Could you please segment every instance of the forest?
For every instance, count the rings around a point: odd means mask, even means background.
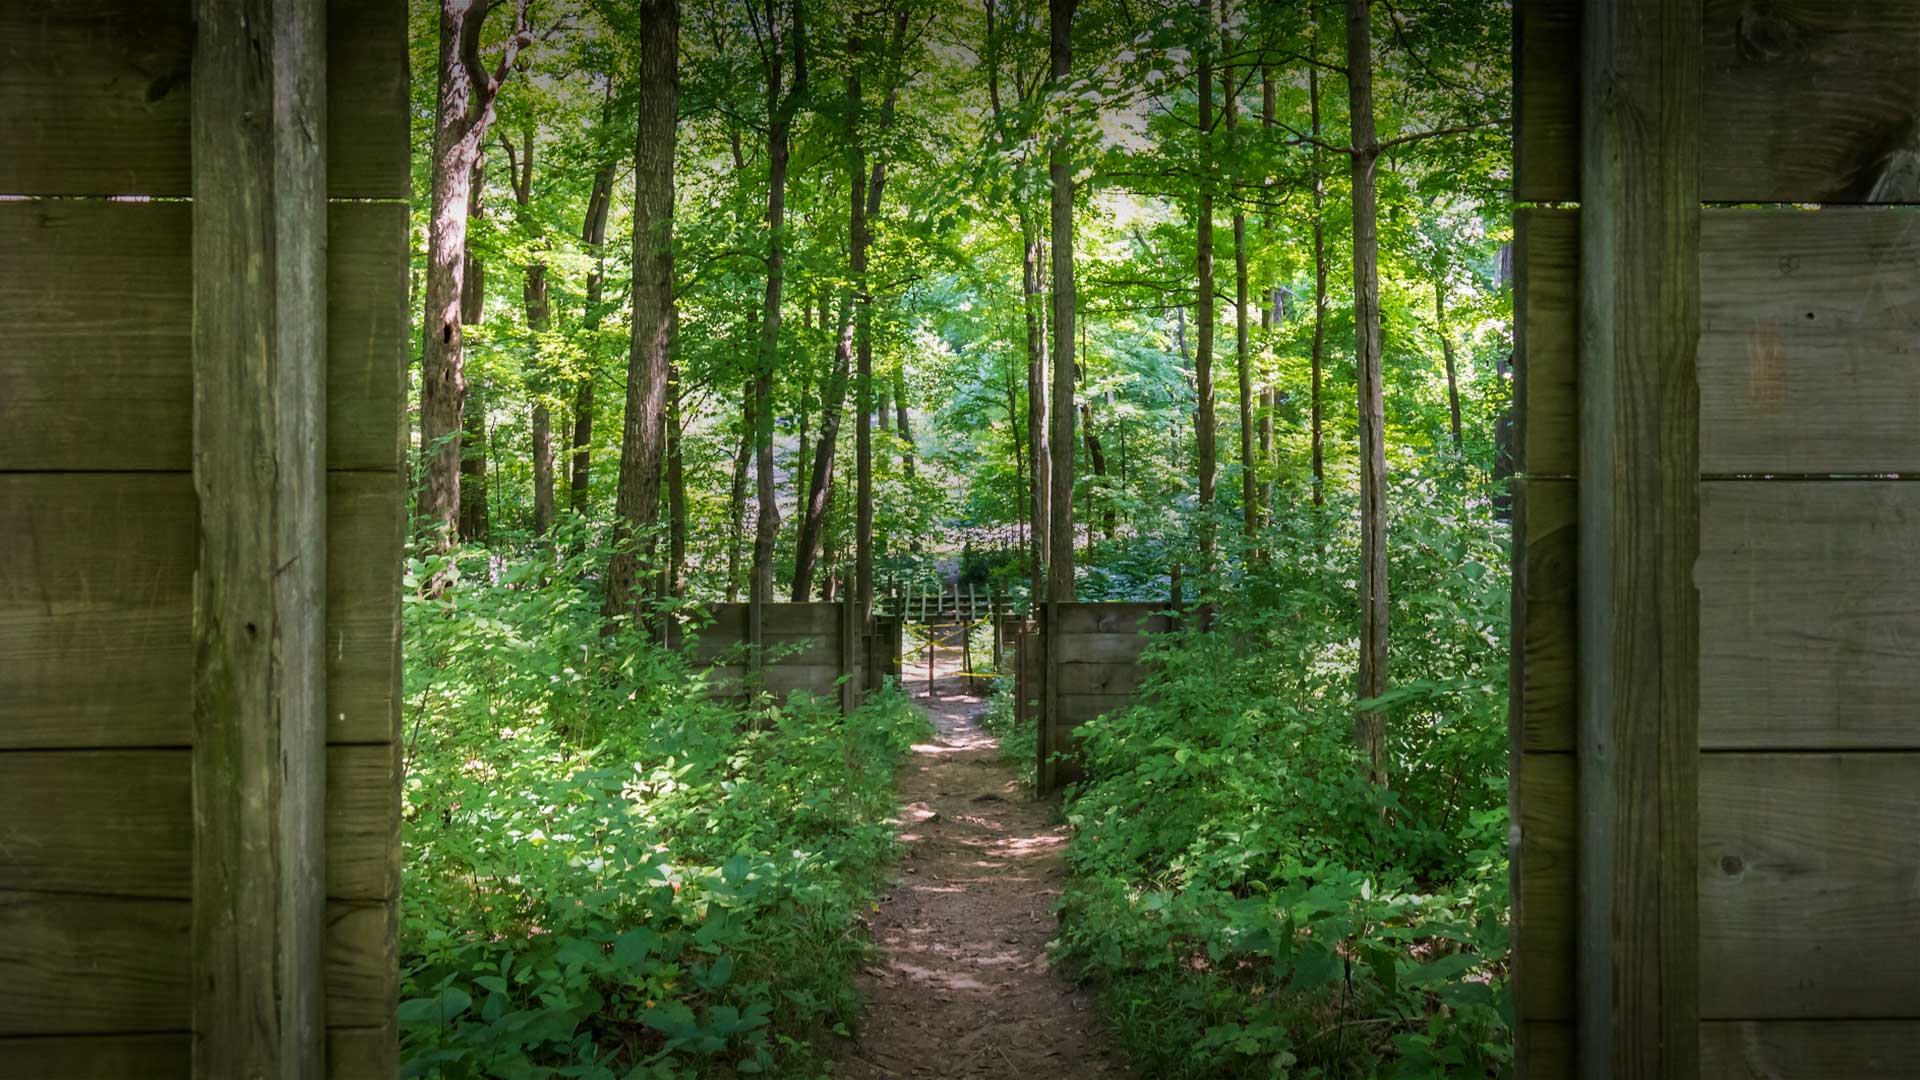
[[[411,7],[413,516],[404,584],[402,1069],[413,1077],[1067,1076],[1360,1078],[1499,1075],[1510,1062],[1507,701],[1512,373],[1511,10],[1492,0],[419,0]],[[975,676],[909,617],[905,673],[851,707],[808,693],[716,693],[717,661],[662,628],[740,602],[753,622],[778,604],[839,600],[865,618],[962,589],[1031,615],[1042,602],[1145,601],[1180,615],[1148,644],[1138,695],[1076,730],[1084,776],[1057,799],[1034,789],[1035,731],[1013,706],[1012,657]],[[885,931],[913,888],[916,826],[966,812],[1049,839],[1021,992],[1085,1002],[1098,1068],[976,994],[923,999],[1006,1048],[962,1060],[951,1041],[885,1030],[872,1010],[903,968]],[[922,792],[907,785],[959,739],[1006,785]],[[990,628],[962,628],[970,668],[991,666]]]

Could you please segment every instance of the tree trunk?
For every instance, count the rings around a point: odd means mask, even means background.
[[[909,421],[909,409],[903,367],[895,367],[891,377],[894,405],[896,412],[896,431],[902,444],[901,453],[905,474],[910,478],[916,474],[916,450]],[[863,333],[863,348],[870,348],[866,337]]]
[[[1083,400],[1080,405],[1083,432],[1090,465],[1096,483],[1089,487],[1089,515],[1094,489],[1101,492],[1102,505],[1101,530],[1109,541],[1115,539],[1117,528],[1117,514],[1112,504],[1111,493],[1106,491],[1104,482],[1108,476],[1107,463],[1101,441],[1095,428],[1091,401]],[[1091,536],[1093,524],[1089,521],[1089,532]]]
[[[1462,450],[1463,441],[1460,399],[1457,378],[1454,346],[1446,324],[1445,290],[1444,276],[1436,276],[1434,283],[1434,306],[1436,331],[1441,340],[1450,412],[1450,429],[1453,446],[1456,451]]]
[[[1212,137],[1214,78],[1211,38],[1199,43],[1197,89],[1201,174],[1196,225],[1198,285],[1196,309],[1197,339],[1195,361],[1197,405],[1196,422],[1198,509],[1200,515],[1199,568],[1203,573],[1211,569],[1214,534],[1213,516],[1218,451],[1213,372],[1215,328],[1215,287],[1212,177],[1213,161]]]
[[[681,387],[677,368],[669,368],[669,398],[667,422],[667,470],[669,529],[669,558],[666,570],[666,595],[672,599],[686,596],[686,564],[688,533],[685,467],[683,448],[683,420]]]
[[[731,604],[739,601],[739,572],[744,541],[744,525],[746,509],[746,479],[753,443],[754,416],[752,380],[748,379],[743,385],[743,401],[741,431],[732,466],[729,501],[729,529],[727,555],[726,601]]]
[[[1047,594],[1046,566],[1049,553],[1051,459],[1049,444],[1048,359],[1046,351],[1041,264],[1044,254],[1039,229],[1023,202],[1021,217],[1023,252],[1023,295],[1028,363],[1027,380],[1028,471],[1031,477],[1030,498],[1030,602],[1037,603]]]
[[[1269,381],[1261,389],[1260,440],[1260,456],[1266,479],[1261,505],[1261,521],[1271,521],[1271,509],[1277,502],[1279,478],[1279,458],[1275,435],[1275,416],[1279,402],[1279,392]],[[1277,124],[1277,83],[1273,66],[1264,63],[1261,68],[1262,96],[1262,128],[1269,136]],[[1281,287],[1273,286],[1269,304],[1262,312],[1262,329],[1278,330],[1284,322],[1283,297],[1285,293]],[[1270,193],[1273,187],[1273,179],[1270,175],[1265,182]]]
[[[548,387],[541,355],[541,338],[550,328],[550,308],[546,266],[537,255],[525,266],[523,282],[523,307],[528,328],[535,338],[535,354],[529,381],[532,398],[533,533],[537,537],[544,537],[551,528],[555,512],[554,467],[550,408],[546,395]],[[531,188],[535,164],[536,144],[531,123],[524,129],[517,163],[509,156],[517,219],[523,228],[538,235],[538,224],[530,218]]]
[[[463,542],[483,543],[489,534],[488,496],[487,487],[486,405],[481,385],[473,384],[462,404],[462,428],[460,441],[458,535]],[[464,266],[459,321],[462,326],[480,324],[484,319],[485,281],[484,260],[472,251],[470,244],[463,257]],[[484,166],[476,162],[469,187],[467,221],[484,215]]]
[[[796,546],[796,561],[791,593],[794,602],[804,601],[812,590],[816,559],[826,527],[839,429],[841,425],[852,360],[853,342],[852,295],[843,295],[838,321],[834,368],[822,392],[822,424],[805,498],[801,503],[801,518]],[[854,208],[852,249],[859,254],[852,262],[865,270],[864,231],[865,178],[863,169],[855,173],[851,185]]]
[[[587,213],[583,223],[582,237],[593,253],[594,263],[587,280],[583,327],[590,339],[599,328],[603,317],[605,264],[604,244],[615,169],[609,163],[596,171]],[[576,384],[573,405],[572,459],[570,481],[570,508],[576,516],[585,517],[589,510],[591,454],[594,402],[593,376],[591,372],[583,375]]]
[[[438,85],[435,116],[428,263],[423,323],[421,443],[426,465],[418,512],[436,550],[446,551],[454,537],[460,509],[461,436],[466,396],[461,310],[464,291],[468,203],[480,150],[494,115],[494,101],[520,50],[532,39],[527,20],[528,0],[517,0],[514,32],[502,47],[496,68],[490,73],[481,64],[480,31],[486,9],[471,0],[442,0],[439,21]]]
[[[1370,29],[1370,0],[1347,0],[1347,56],[1351,120],[1356,354],[1361,478],[1362,564],[1360,570],[1362,625],[1357,694],[1363,700],[1384,695],[1388,684],[1388,594],[1382,358],[1377,251],[1375,168],[1378,156],[1372,84]],[[1368,759],[1370,779],[1379,784],[1387,783],[1384,713],[1364,709],[1356,717],[1356,736]]]
[[[1065,131],[1055,134],[1049,152],[1051,254],[1053,286],[1052,401],[1050,525],[1049,599],[1058,603],[1074,600],[1073,501],[1075,439],[1074,374],[1075,317],[1073,168]],[[1065,100],[1065,85],[1071,70],[1071,25],[1077,0],[1049,0],[1050,32],[1049,54],[1051,79],[1055,93]]]
[[[769,180],[767,208],[768,243],[767,270],[759,352],[752,380],[756,505],[756,524],[748,599],[753,608],[749,639],[756,646],[763,639],[763,608],[773,597],[773,562],[780,520],[775,483],[773,447],[773,374],[778,364],[786,247],[785,208],[792,121],[806,82],[804,33],[798,0],[791,5],[789,26],[781,26],[772,0],[766,3],[767,54],[766,67]],[[783,92],[784,73],[790,50],[794,72],[793,85]]]
[[[1312,246],[1314,273],[1314,304],[1312,341],[1310,355],[1310,464],[1312,480],[1312,501],[1315,506],[1324,505],[1325,487],[1323,409],[1323,370],[1328,276],[1325,255],[1324,215],[1325,185],[1318,147],[1314,151],[1312,190]],[[1309,65],[1309,93],[1311,133],[1317,141],[1321,135],[1321,114],[1317,66]]]
[[[1252,542],[1258,530],[1260,506],[1257,487],[1260,460],[1254,454],[1254,423],[1251,360],[1248,260],[1245,212],[1236,202],[1232,219],[1235,271],[1236,370],[1238,397],[1239,445],[1241,468],[1241,508],[1243,533],[1249,545],[1249,557],[1254,557]],[[1232,67],[1222,70],[1221,87],[1227,128],[1232,131],[1238,128],[1238,106],[1235,99]]]
[[[674,299],[673,212],[678,85],[679,0],[641,0],[640,9],[641,40],[638,44],[638,117],[634,156],[635,188],[632,229],[631,334],[616,511],[607,573],[604,614],[610,618],[641,615],[645,597],[639,586],[641,574],[653,567],[666,436],[665,413],[677,317]]]

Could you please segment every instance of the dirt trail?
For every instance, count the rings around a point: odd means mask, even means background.
[[[836,1075],[857,1080],[885,1078],[1010,1078],[1059,1080],[1130,1075],[1106,1047],[1090,998],[1050,971],[1045,944],[1057,931],[1053,910],[1059,896],[1066,832],[1052,804],[1035,802],[999,756],[998,741],[976,724],[985,707],[985,681],[959,678],[957,649],[936,662],[936,696],[928,697],[923,665],[916,679],[911,663],[903,682],[937,729],[933,741],[919,746],[900,772],[900,837],[906,848],[891,887],[867,922],[883,954],[857,978],[864,1008],[857,1040],[841,1044]]]

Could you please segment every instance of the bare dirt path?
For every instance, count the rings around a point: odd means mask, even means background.
[[[960,678],[958,650],[942,650],[936,664],[936,697],[927,695],[924,662],[916,675],[911,661],[903,682],[936,727],[933,740],[918,747],[900,773],[900,837],[906,849],[891,887],[867,922],[883,955],[857,978],[864,1008],[857,1040],[841,1044],[836,1074],[856,1080],[887,1078],[1123,1078],[1130,1073],[1108,1052],[1090,999],[1050,970],[1045,945],[1057,930],[1053,910],[1059,896],[1066,832],[1052,804],[1035,802],[999,756],[998,741],[976,724],[985,707],[985,681]]]

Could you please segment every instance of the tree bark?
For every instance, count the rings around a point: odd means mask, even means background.
[[[459,473],[458,534],[462,542],[485,543],[490,532],[487,480],[486,403],[483,384],[469,384],[462,406]],[[484,260],[473,252],[470,244],[463,257],[464,266],[459,321],[462,326],[480,324],[484,319],[485,283]],[[484,216],[484,166],[476,162],[469,187],[467,215],[469,221]]]
[[[812,590],[816,559],[824,534],[829,507],[838,433],[841,425],[852,362],[853,339],[852,294],[843,294],[837,326],[834,368],[822,392],[822,426],[815,449],[810,479],[802,506],[791,595],[794,602],[804,601]],[[850,262],[865,270],[864,233],[865,176],[863,168],[854,174],[851,182],[853,210],[851,247],[860,254]]]
[[[1455,351],[1446,321],[1444,274],[1434,280],[1434,306],[1436,331],[1441,340],[1450,412],[1450,430],[1453,446],[1456,451],[1462,450],[1463,442],[1460,398],[1457,379]]]
[[[1347,57],[1352,137],[1352,160],[1355,321],[1361,484],[1360,518],[1362,541],[1360,584],[1362,626],[1357,693],[1361,699],[1377,698],[1387,691],[1389,612],[1381,335],[1377,246],[1375,168],[1378,156],[1371,65],[1370,0],[1347,0]],[[1369,776],[1376,784],[1388,782],[1384,712],[1363,709],[1356,716],[1356,736],[1368,759]]]
[[[603,316],[605,268],[604,245],[615,169],[610,163],[602,166],[595,175],[587,213],[583,223],[582,238],[593,252],[594,263],[587,280],[583,327],[589,338],[599,329]],[[576,516],[585,517],[589,510],[591,471],[591,444],[595,395],[592,372],[587,372],[576,383],[573,405],[572,459],[570,481],[570,508]]]
[[[1060,603],[1074,600],[1073,500],[1075,440],[1074,373],[1075,312],[1073,170],[1064,118],[1063,128],[1054,135],[1049,154],[1050,205],[1053,293],[1052,401],[1050,525],[1049,599]],[[1054,92],[1064,103],[1072,59],[1071,28],[1077,0],[1049,0],[1050,72]]]
[[[528,329],[535,337],[535,359],[529,382],[532,393],[531,417],[533,461],[533,529],[535,537],[544,537],[551,528],[555,511],[554,466],[550,410],[545,393],[548,387],[540,355],[540,337],[550,329],[550,308],[546,264],[536,256],[525,267],[523,281],[523,306]],[[510,142],[507,146],[517,218],[523,229],[538,234],[538,224],[529,216],[536,150],[534,127],[530,123],[523,131],[520,151],[516,160]]]
[[[1044,255],[1039,227],[1023,203],[1021,215],[1023,250],[1023,303],[1026,329],[1028,410],[1027,415],[1029,473],[1031,477],[1030,498],[1030,602],[1037,603],[1045,596],[1048,581],[1046,567],[1049,554],[1051,456],[1049,434],[1049,382],[1041,265]]]
[[[634,156],[635,188],[632,229],[631,332],[621,456],[604,609],[605,616],[640,615],[646,598],[639,586],[641,574],[653,566],[666,436],[666,401],[677,318],[674,296],[673,213],[678,87],[679,0],[640,0],[641,39],[638,44],[638,117]]]
[[[489,73],[481,61],[480,33],[486,7],[476,0],[443,0],[440,5],[438,71],[422,357],[421,448],[426,460],[418,512],[435,550],[444,551],[451,545],[459,521],[461,438],[466,395],[461,310],[464,289],[468,205],[474,169],[494,113],[495,99],[521,49],[533,39],[528,22],[529,0],[517,0],[513,33],[503,44],[496,68]]]
[[[1313,150],[1312,211],[1312,247],[1314,271],[1314,305],[1312,343],[1310,353],[1310,464],[1312,479],[1312,501],[1315,506],[1324,505],[1325,486],[1323,408],[1323,372],[1325,327],[1328,301],[1324,219],[1325,183],[1318,147]],[[1309,65],[1309,93],[1311,133],[1316,141],[1321,137],[1321,115],[1317,65]]]
[[[1258,531],[1260,506],[1257,487],[1260,460],[1254,454],[1254,422],[1251,353],[1247,238],[1245,211],[1236,203],[1232,217],[1235,269],[1236,367],[1238,402],[1242,527],[1252,556],[1252,542]],[[1227,128],[1232,132],[1238,128],[1238,108],[1234,93],[1232,67],[1222,70],[1221,87]]]
[[[754,416],[752,380],[748,379],[743,385],[741,429],[731,471],[729,502],[729,529],[727,555],[726,599],[728,603],[739,602],[739,572],[744,541],[744,524],[746,509],[746,481],[753,443]]]
[[[1198,539],[1199,568],[1203,573],[1211,569],[1214,540],[1214,509],[1217,463],[1217,428],[1213,372],[1215,328],[1215,288],[1212,171],[1214,162],[1212,143],[1214,75],[1211,33],[1197,47],[1198,69],[1196,82],[1201,168],[1196,225],[1198,286],[1197,291],[1195,372],[1197,401],[1196,426],[1198,506],[1200,531]]]
[[[674,367],[669,369],[669,394],[667,424],[667,471],[669,530],[669,559],[666,567],[665,588],[667,597],[676,598],[686,596],[686,565],[688,530],[683,432],[682,394],[678,370]]]
[[[767,272],[759,352],[752,380],[756,507],[756,526],[748,597],[753,610],[749,638],[756,646],[763,639],[763,608],[773,597],[773,560],[780,522],[775,483],[772,384],[778,364],[785,262],[785,207],[792,123],[807,84],[804,25],[798,0],[790,4],[788,25],[783,26],[773,0],[765,0],[765,61],[769,175],[767,210],[768,241]],[[794,69],[792,86],[784,86],[789,55]]]
[[[910,478],[916,474],[916,450],[909,419],[909,408],[903,368],[896,367],[891,376],[894,406],[896,411],[896,432],[901,442],[901,456],[905,474]]]

